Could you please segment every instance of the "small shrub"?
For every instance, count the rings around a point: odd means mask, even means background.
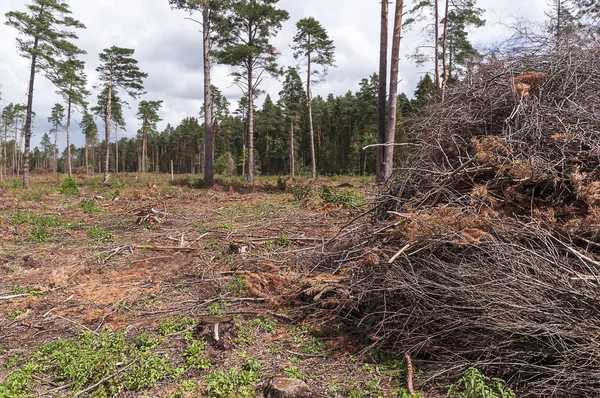
[[[255,397],[255,385],[260,379],[260,373],[253,370],[245,370],[239,371],[236,367],[227,372],[220,370],[213,373],[206,378],[207,387],[206,391],[208,398],[250,397]]]
[[[166,336],[175,333],[183,331],[195,324],[195,321],[191,318],[183,316],[178,315],[173,318],[164,318],[159,321],[159,325],[158,334],[162,336]]]
[[[210,187],[210,184],[203,179],[201,178],[199,179],[198,179],[194,182],[193,187],[196,189],[205,189]]]
[[[175,178],[174,180],[170,182],[170,185],[175,186],[184,187],[188,187],[190,188],[194,186],[194,182],[192,180],[189,176],[183,176],[181,177]]]
[[[458,381],[458,385],[450,385],[448,391],[448,397],[461,398],[516,398],[516,394],[511,389],[507,387],[505,382],[501,379],[495,378],[490,378],[481,373],[478,369],[471,367],[465,371],[465,373]]]
[[[351,189],[338,190],[336,188],[324,185],[321,191],[321,198],[325,204],[329,203],[340,204],[345,207],[350,208],[362,207],[364,205],[364,201],[360,195]]]
[[[301,379],[301,380],[306,379],[306,376],[300,372],[299,368],[295,366],[291,366],[284,368],[283,372],[285,376],[290,378]]]
[[[312,195],[313,191],[313,184],[314,183],[310,182],[306,184],[296,184],[292,185],[291,189],[293,198],[296,201],[302,201]]]
[[[278,177],[277,182],[277,189],[281,191],[286,191],[287,185],[286,178],[280,177]]]
[[[200,370],[204,370],[210,368],[212,365],[209,359],[202,357],[202,353],[204,352],[205,348],[205,342],[201,340],[193,340],[191,344],[187,348],[183,355],[186,360],[186,365],[189,367]]]
[[[246,284],[246,275],[237,275],[236,278],[227,285],[227,291],[234,295],[236,297],[246,297],[248,293],[248,288]]]
[[[60,189],[60,193],[66,195],[73,196],[77,196],[79,193],[79,187],[77,181],[72,177],[68,176],[64,178],[64,179]]]

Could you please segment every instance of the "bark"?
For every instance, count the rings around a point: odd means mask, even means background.
[[[118,131],[119,127],[117,124],[115,127],[115,173],[118,174],[119,170],[119,159],[118,140]]]
[[[445,6],[444,19],[443,33],[442,54],[443,75],[442,88],[442,101],[443,101],[447,84],[448,79],[447,56],[447,34],[448,22],[449,4],[450,0],[446,0]]]
[[[110,147],[109,145],[110,139],[110,133],[111,111],[112,83],[112,72],[109,78],[107,94],[107,103],[105,123],[105,148],[104,171],[104,177],[103,184],[106,185],[108,184],[109,174]]]
[[[141,169],[141,176],[143,180],[145,174],[147,161],[146,159],[147,153],[147,147],[146,143],[147,137],[147,124],[146,120],[144,120],[143,127],[143,133],[142,148]]]
[[[33,54],[31,60],[30,75],[28,93],[28,97],[25,127],[25,143],[24,154],[23,177],[23,185],[28,188],[30,187],[29,172],[30,151],[31,139],[32,115],[33,97],[35,74],[35,67],[37,59],[37,52],[39,41],[37,37],[34,39]]]
[[[58,126],[55,125],[54,137],[53,154],[53,164],[54,174],[57,174],[57,142],[58,130]],[[16,141],[15,143],[15,150],[16,148]]]
[[[383,168],[384,180],[388,179],[392,176],[393,166],[394,145],[396,126],[397,102],[398,81],[399,67],[399,55],[401,35],[402,16],[403,4],[403,0],[397,0],[396,4],[392,48],[390,79],[388,125],[384,150],[384,166]]]
[[[254,178],[254,119],[253,104],[254,98],[252,69],[250,66],[248,69],[248,94],[249,98],[248,117],[248,169],[247,178],[248,182],[253,182]],[[252,64],[251,59],[249,64]]]
[[[67,114],[66,134],[67,154],[67,173],[70,178],[72,175],[71,149],[70,144],[71,146],[70,137],[70,131],[71,113],[72,105],[70,100],[68,101]]]
[[[210,12],[208,8],[204,6],[203,13],[203,37],[204,71],[204,104],[205,126],[204,149],[204,180],[211,184],[214,180],[214,143],[212,119],[211,79],[210,68],[211,64],[210,45]]]
[[[434,53],[435,71],[435,78],[434,80],[436,89],[438,90],[440,89],[439,58],[439,12],[438,8],[439,4],[439,0],[435,0],[434,5],[435,11],[434,9],[435,35],[434,47],[435,55]]]
[[[295,176],[295,159],[294,138],[294,122],[293,117],[291,117],[290,138],[290,174],[293,179]]]
[[[376,156],[376,183],[382,183],[384,179],[383,169],[384,157],[384,147],[380,145],[385,142],[386,132],[386,107],[387,85],[387,76],[388,28],[389,0],[382,0],[381,17],[380,57],[379,78],[378,121],[378,144]]]
[[[307,41],[307,60],[308,64],[307,67],[307,91],[309,119],[310,140],[311,150],[311,175],[313,180],[316,179],[316,160],[314,140],[314,131],[313,127],[312,106],[311,83],[311,38],[308,34]]]
[[[86,175],[89,175],[89,139],[86,135],[85,140],[85,159]]]

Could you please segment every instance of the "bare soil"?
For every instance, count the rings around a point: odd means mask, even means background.
[[[61,195],[59,177],[45,175],[36,177],[31,191],[5,184],[0,191],[0,365],[16,354],[26,356],[42,344],[75,337],[84,332],[123,331],[132,339],[144,332],[155,334],[162,320],[185,315],[199,323],[208,315],[237,315],[233,327],[223,327],[221,342],[211,342],[211,330],[200,330],[209,342],[206,355],[214,365],[205,371],[189,370],[178,380],[169,379],[159,382],[153,389],[134,392],[119,392],[116,396],[174,396],[181,380],[192,380],[202,390],[206,376],[218,369],[227,370],[243,364],[246,357],[257,358],[261,364],[261,382],[255,387],[259,396],[262,383],[296,366],[318,396],[392,396],[392,392],[404,383],[399,366],[370,362],[358,342],[345,335],[342,325],[332,329],[329,320],[313,319],[303,311],[310,307],[301,294],[302,281],[314,276],[313,267],[322,260],[319,245],[335,236],[360,210],[322,203],[317,194],[301,202],[295,202],[289,190],[283,191],[265,181],[249,186],[234,182],[217,184],[211,188],[202,190],[170,186],[163,176],[141,182],[133,176],[119,176],[112,187],[102,187],[98,179],[79,177],[80,193],[75,196]],[[36,386],[37,397],[58,388],[57,396],[70,396],[77,391],[59,389],[66,381],[43,379]],[[248,328],[258,317],[276,322],[276,328],[268,333],[255,329],[243,343],[238,329]],[[182,339],[174,338],[159,348],[175,362],[181,362],[185,344]],[[349,183],[364,196],[372,188],[368,179],[347,179],[317,181],[332,186]],[[61,226],[44,226],[40,218],[60,220]],[[0,372],[0,384],[14,370],[3,366]]]

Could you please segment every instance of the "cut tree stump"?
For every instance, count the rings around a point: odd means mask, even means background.
[[[284,377],[273,377],[266,386],[264,392],[264,398],[314,398],[317,396],[312,393],[308,385],[302,380]]]

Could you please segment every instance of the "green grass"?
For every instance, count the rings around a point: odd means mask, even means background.
[[[114,237],[112,233],[105,230],[101,227],[91,227],[87,232],[87,237],[91,239],[95,243],[108,243],[113,241]]]

